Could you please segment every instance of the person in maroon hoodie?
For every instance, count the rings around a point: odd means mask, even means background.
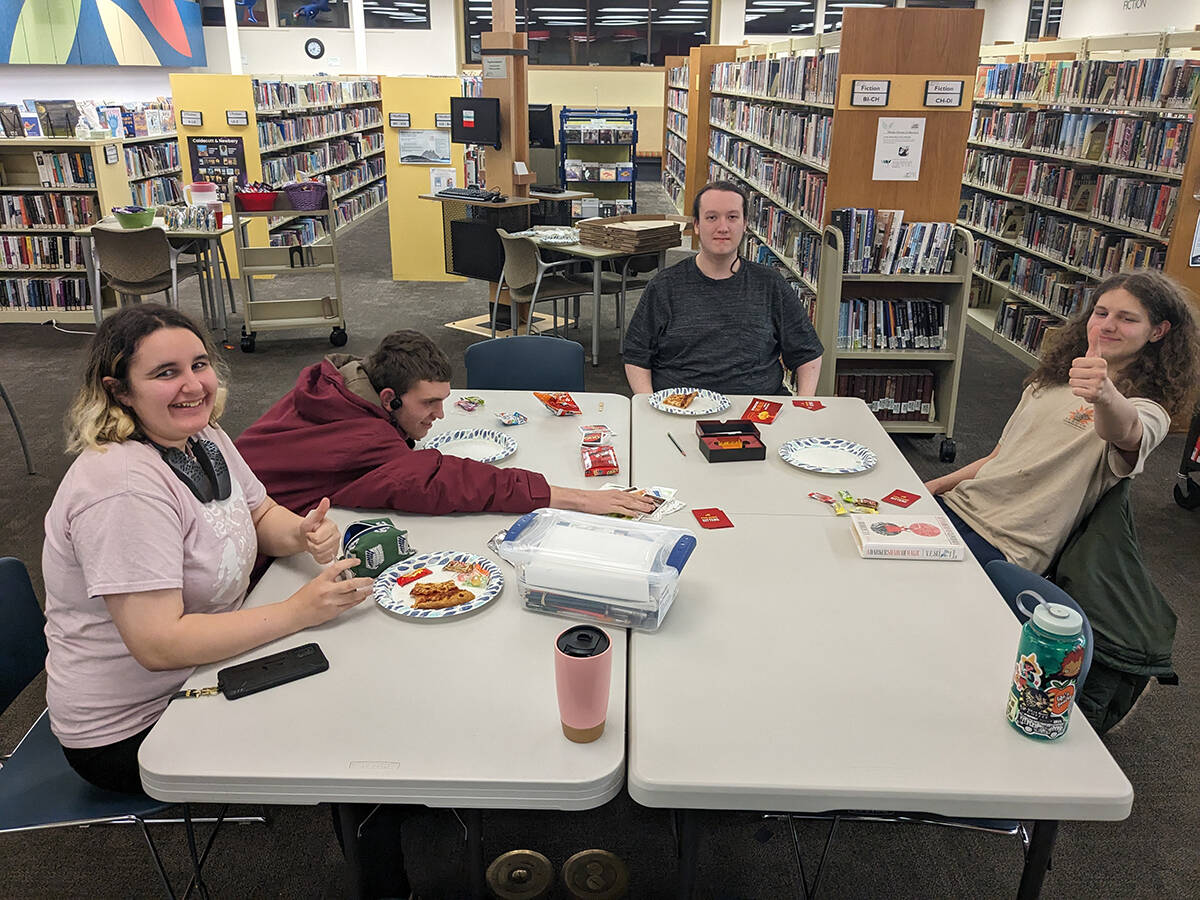
[[[276,502],[303,515],[327,496],[335,506],[433,514],[480,512],[524,513],[547,506],[604,515],[610,513],[634,514],[653,511],[652,502],[617,490],[585,490],[550,486],[541,474],[518,468],[503,468],[412,446],[444,415],[443,404],[450,392],[451,363],[429,338],[416,331],[404,330],[387,335],[373,354],[363,359],[336,353],[301,371],[295,387],[238,438],[235,446]]]

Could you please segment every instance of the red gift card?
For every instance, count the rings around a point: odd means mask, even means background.
[[[825,408],[825,406],[820,400],[793,400],[791,404],[795,407],[802,408],[812,411],[816,411]]]
[[[692,511],[700,526],[706,529],[715,529],[733,527],[733,524],[726,514],[718,508],[707,508],[703,509],[693,509]]]
[[[883,498],[883,502],[906,508],[920,498],[920,495],[915,494],[898,489]]]
[[[782,408],[782,403],[754,398],[742,415],[742,419],[764,424],[772,424]]]

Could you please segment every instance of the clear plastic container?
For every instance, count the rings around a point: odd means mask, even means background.
[[[490,547],[516,570],[518,590],[528,609],[594,623],[603,623],[649,631],[657,631],[676,596],[680,573],[696,545],[695,535],[684,529],[554,509],[541,509],[521,517],[508,530],[494,536]]]

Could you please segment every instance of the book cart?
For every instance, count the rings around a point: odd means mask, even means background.
[[[598,210],[586,211],[581,207],[576,218],[600,215],[616,215],[636,212],[636,185],[635,168],[638,136],[636,111],[631,108],[586,108],[564,107],[560,110],[560,182],[569,188],[571,184],[586,184],[585,190],[596,195]]]
[[[318,209],[298,209],[287,206],[286,194],[281,193],[276,206],[268,211],[245,211],[234,198],[235,182],[231,178],[228,184],[237,261],[246,299],[240,345],[243,352],[254,352],[258,331],[327,326],[331,327],[330,341],[333,346],[344,346],[348,339],[343,309],[343,296],[337,246],[338,218],[331,178],[322,178],[325,188],[325,199]],[[313,241],[285,246],[253,245],[248,227],[252,222],[269,217],[292,220],[323,219],[327,234]],[[306,289],[316,275],[332,278],[334,292],[318,297],[257,299],[254,290],[254,277],[268,275],[283,278],[298,275],[304,277]]]
[[[950,273],[941,274],[852,274],[843,272],[844,247],[842,231],[830,225],[823,230],[821,269],[814,325],[826,350],[816,393],[822,396],[857,396],[864,400],[888,432],[942,437],[940,460],[952,463],[957,452],[953,437],[966,325],[966,314],[973,263],[973,245],[970,233],[956,225],[951,241],[954,255]],[[924,336],[937,337],[938,346],[897,349],[896,345],[925,343]]]
[[[976,236],[976,269],[968,325],[1027,365],[1036,366],[1045,337],[1088,302],[1092,289],[1108,275],[1135,267],[1162,268],[1184,281],[1196,278],[1187,261],[1196,214],[1184,170],[1191,159],[1198,79],[1189,35],[1150,33],[987,47],[981,51],[958,221]]]

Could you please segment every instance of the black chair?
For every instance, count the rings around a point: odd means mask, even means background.
[[[543,336],[520,335],[512,337],[490,339],[468,346],[464,356],[468,389],[584,391],[584,351],[581,345],[573,341]]]
[[[0,833],[97,824],[139,824],[168,898],[176,897],[147,823],[147,817],[173,806],[144,795],[132,795],[104,790],[85,781],[71,768],[49,726],[48,713],[45,709],[11,754],[0,756]],[[0,558],[0,715],[36,677],[44,666],[47,650],[44,633],[45,621],[26,569],[17,558]],[[197,856],[189,809],[185,808],[195,881],[212,842],[202,856]]]

